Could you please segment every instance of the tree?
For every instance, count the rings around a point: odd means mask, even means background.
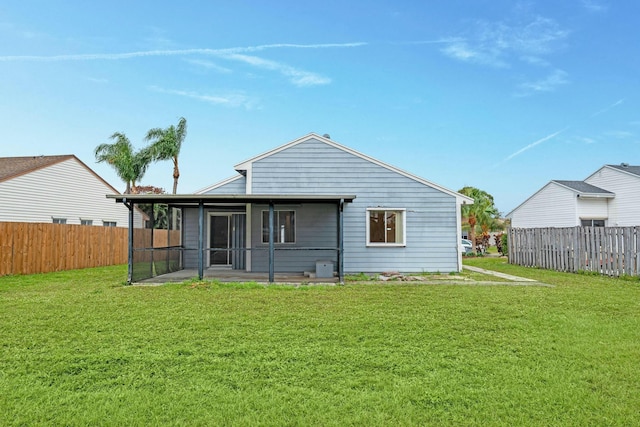
[[[470,186],[466,186],[457,192],[474,199],[473,205],[462,205],[462,221],[467,223],[469,228],[469,240],[471,240],[474,253],[476,250],[476,227],[479,226],[483,234],[488,235],[488,231],[493,227],[496,222],[499,213],[494,204],[494,200],[492,196],[484,191]]]
[[[172,125],[165,129],[159,128],[154,128],[148,131],[145,140],[151,142],[151,146],[148,149],[153,161],[170,160],[173,162],[173,194],[176,194],[177,190],[178,180],[180,175],[178,163],[178,159],[182,144],[186,136],[186,118],[180,117],[177,127]]]
[[[133,147],[126,135],[120,132],[116,132],[110,136],[110,140],[115,140],[113,144],[103,143],[96,147],[95,152],[95,158],[98,163],[106,162],[114,168],[117,174],[126,184],[125,194],[129,194],[136,183],[145,173],[151,161],[150,153],[145,149],[135,152]]]

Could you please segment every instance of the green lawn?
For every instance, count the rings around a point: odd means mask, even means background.
[[[0,278],[0,425],[402,425],[546,425],[640,425],[640,281],[558,273],[511,266],[499,258],[473,258],[464,262],[536,279],[554,287],[461,284],[351,283],[344,286],[264,286],[253,284],[186,283],[156,287],[123,286],[127,268],[121,266],[51,274]],[[477,274],[465,276],[483,280]]]

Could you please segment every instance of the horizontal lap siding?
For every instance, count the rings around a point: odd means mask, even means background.
[[[239,178],[218,187],[210,190],[203,194],[245,194],[246,190],[246,178],[243,176],[239,177]]]
[[[511,221],[513,227],[525,228],[542,227],[572,227],[578,225],[578,218],[576,193],[555,183],[550,182],[515,210],[513,211]]]
[[[640,177],[621,171],[605,167],[599,171],[586,179],[585,182],[599,187],[615,193],[615,197],[609,200],[608,225],[613,226],[633,226],[640,225]]]
[[[0,221],[17,222],[33,222],[52,223],[53,217],[66,219],[68,224],[80,224],[82,219],[92,220],[94,226],[103,226],[103,220],[116,222],[118,227],[128,227],[128,209],[122,204],[106,198],[106,194],[113,194],[114,190],[75,159],[69,159],[0,183]],[[134,218],[136,227],[142,227],[142,215],[136,209]]]
[[[396,270],[409,272],[432,271],[457,271],[458,246],[457,239],[456,202],[454,197],[396,172],[316,140],[309,140],[257,161],[253,163],[253,193],[258,194],[278,193],[283,194],[355,194],[358,198],[345,206],[344,219],[345,272]],[[388,208],[406,208],[407,237],[406,247],[366,247],[366,209],[377,206]]]
[[[298,205],[276,205],[274,210],[295,210],[296,236],[296,242],[292,244],[275,244],[275,270],[279,272],[291,272],[314,271],[316,261],[323,260],[329,260],[335,263],[337,258],[335,251],[302,250],[295,250],[295,248],[337,248],[337,206],[330,204],[302,204]],[[254,248],[252,255],[252,271],[261,272],[268,271],[268,244],[262,242],[262,211],[268,211],[268,205],[253,205],[252,226],[252,248]]]

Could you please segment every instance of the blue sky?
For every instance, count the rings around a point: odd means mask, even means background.
[[[335,141],[453,190],[470,184],[492,194],[500,211],[506,214],[551,179],[583,179],[604,164],[640,164],[640,40],[637,27],[640,3],[632,0],[492,1],[269,1],[134,2],[114,0],[97,2],[6,0],[0,6],[0,118],[3,136],[0,156],[75,154],[120,191],[125,187],[107,165],[94,163],[93,149],[115,132],[124,132],[138,149],[148,129],[176,124],[181,116],[187,118],[188,134],[180,156],[181,174],[178,192],[192,192],[233,175],[233,165],[311,132],[330,135]],[[172,190],[171,163],[152,164],[141,183]]]

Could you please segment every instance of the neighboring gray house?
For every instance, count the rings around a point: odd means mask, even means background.
[[[620,165],[606,165],[599,169],[583,181],[569,181],[555,180],[550,182],[531,196],[507,215],[511,220],[511,226],[518,228],[593,226],[633,226],[640,225],[640,166]]]
[[[192,195],[163,196],[154,200],[182,207],[182,268],[224,268],[255,272],[265,272],[275,268],[276,272],[295,272],[316,271],[318,263],[331,265],[338,273],[379,272],[392,270],[403,272],[459,272],[462,267],[460,245],[461,235],[460,212],[462,204],[474,203],[472,199],[341,145],[326,137],[313,133],[235,165],[237,175],[205,188]],[[127,199],[134,204],[152,200],[146,196],[135,196]],[[204,252],[206,256],[202,259],[197,255]],[[269,221],[271,214],[273,218],[272,228]]]
[[[128,227],[128,210],[105,198],[105,193],[118,193],[115,189],[74,155],[55,155],[51,156],[0,157],[0,222],[31,222],[72,224],[83,225]],[[142,226],[142,214],[136,211],[135,220],[136,227]]]

